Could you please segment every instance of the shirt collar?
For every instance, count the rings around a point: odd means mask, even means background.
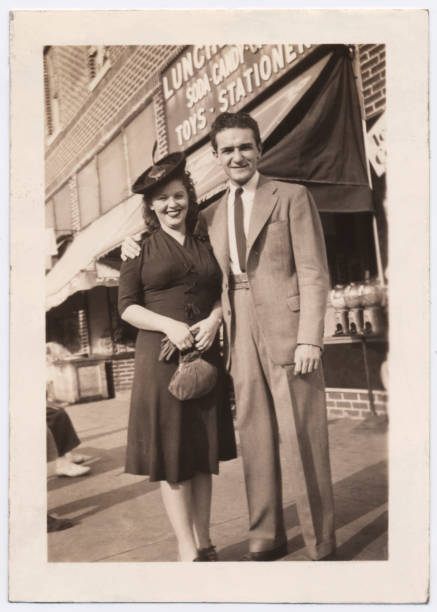
[[[258,171],[255,171],[254,175],[245,184],[241,186],[245,192],[247,192],[254,193],[256,189],[260,175]],[[234,196],[236,190],[239,186],[236,185],[232,183],[229,183],[230,195]]]

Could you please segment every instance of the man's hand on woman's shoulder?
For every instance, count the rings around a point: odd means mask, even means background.
[[[138,257],[140,253],[140,247],[139,242],[141,238],[141,232],[132,236],[125,238],[121,246],[121,259],[124,261]]]

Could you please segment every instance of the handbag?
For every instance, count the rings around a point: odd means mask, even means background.
[[[203,359],[202,354],[195,348],[183,353],[179,351],[179,364],[170,381],[168,388],[170,393],[176,398],[181,401],[200,398],[208,394],[215,387],[218,377],[218,370],[214,365]],[[170,361],[177,349],[175,345],[166,336],[161,342],[161,349],[159,357],[159,361]]]

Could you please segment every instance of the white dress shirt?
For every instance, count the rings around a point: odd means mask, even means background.
[[[234,210],[235,192],[238,186],[230,183],[229,188],[229,192],[227,204],[228,224],[229,251],[230,257],[230,269],[232,274],[241,274],[242,272],[239,263],[238,253],[235,233]],[[243,190],[242,194],[244,231],[247,240],[249,229],[250,219],[257,185],[260,173],[256,172],[247,183],[241,186]]]

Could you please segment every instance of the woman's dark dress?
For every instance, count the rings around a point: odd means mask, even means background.
[[[236,457],[234,432],[228,397],[227,379],[219,352],[218,339],[203,357],[219,368],[219,378],[216,388],[207,395],[196,400],[180,401],[173,397],[168,390],[170,380],[178,365],[177,353],[170,363],[158,361],[163,333],[139,330],[136,343],[135,371],[128,428],[126,472],[148,475],[152,481],[163,480],[173,483],[190,479],[197,472],[218,473],[218,461]],[[129,305],[138,304],[150,310],[191,325],[207,317],[220,294],[221,281],[220,272],[208,241],[202,237],[187,235],[183,246],[161,229],[144,239],[140,256],[123,263],[120,274],[119,309],[121,314]]]

